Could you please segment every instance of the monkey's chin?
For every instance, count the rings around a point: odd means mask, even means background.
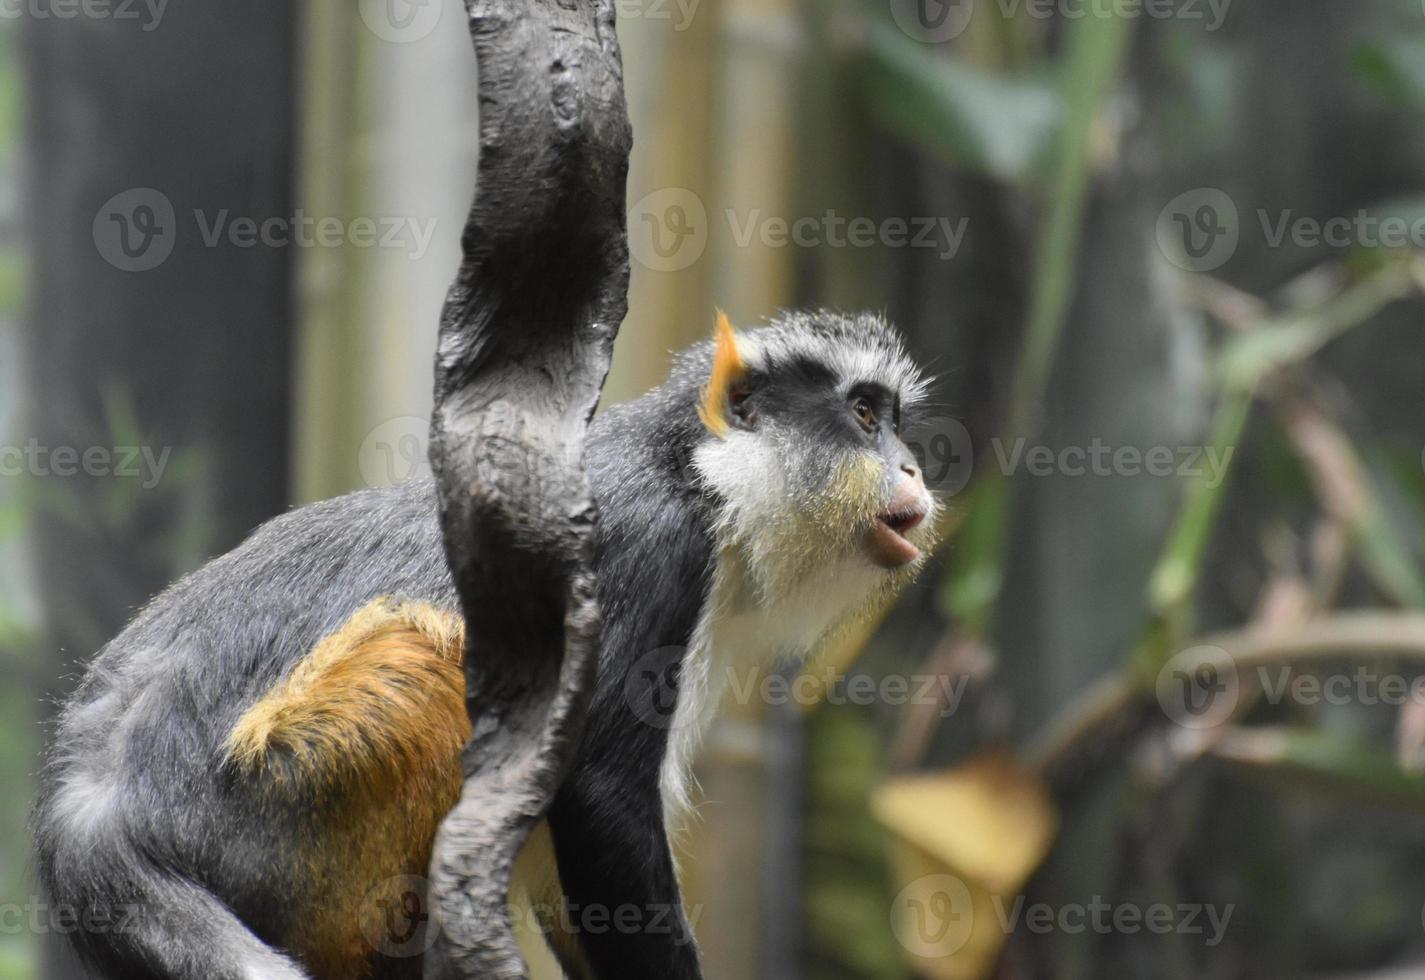
[[[873,564],[888,570],[899,569],[921,557],[921,550],[907,538],[906,534],[923,519],[923,514],[905,515],[881,515],[865,535],[864,548],[866,554]]]

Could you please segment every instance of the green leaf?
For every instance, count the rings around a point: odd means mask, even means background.
[[[11,151],[19,144],[23,119],[24,86],[17,55],[16,32],[0,27],[0,154]]]
[[[1396,104],[1419,106],[1425,104],[1425,41],[1411,37],[1398,37],[1357,46],[1350,55],[1349,68],[1355,76],[1382,97]]]
[[[967,514],[954,539],[944,596],[945,607],[968,634],[985,636],[1003,583],[1003,565],[1010,498],[1010,488],[1007,480],[996,474],[975,483],[966,502]]]
[[[1119,16],[1081,18],[1070,26],[1062,80],[1065,96],[1065,119],[1056,147],[1048,217],[1039,234],[1024,348],[1017,370],[1008,427],[1011,439],[1028,433],[1033,407],[1040,402],[1047,384],[1072,296],[1083,216],[1092,175],[1091,136],[1102,104],[1116,82],[1131,32],[1129,19]]]
[[[36,950],[37,944],[31,935],[26,934],[16,937],[5,937],[0,943],[0,980],[32,980],[39,975],[39,965]]]
[[[821,969],[813,969],[812,976],[850,976],[889,980],[910,980],[903,953],[892,932],[889,913],[894,895],[887,864],[886,835],[870,813],[869,793],[884,771],[885,764],[874,728],[865,712],[852,707],[839,707],[813,714],[808,721],[804,847],[805,861],[803,889],[808,945]]]
[[[24,255],[16,250],[0,250],[0,316],[16,316],[22,310],[28,283],[28,264]]]
[[[1224,385],[1241,389],[1252,388],[1262,379],[1277,370],[1303,362],[1340,335],[1371,320],[1384,307],[1418,290],[1410,268],[1418,257],[1394,258],[1376,272],[1324,304],[1278,317],[1238,335],[1224,348],[1217,365],[1218,376]]]
[[[1228,485],[1232,462],[1236,459],[1252,403],[1251,390],[1239,389],[1225,394],[1217,409],[1209,434],[1209,444],[1224,462],[1224,473],[1218,473],[1215,485],[1206,471],[1196,477],[1189,488],[1185,504],[1162,557],[1150,580],[1150,602],[1156,614],[1167,615],[1190,602],[1207,546]]]
[[[942,49],[919,43],[884,21],[871,24],[868,37],[865,91],[869,108],[882,122],[910,139],[940,154],[956,167],[1008,181],[1021,181],[1035,173],[1048,159],[1062,119],[1063,106],[1051,80],[1000,76],[975,68],[944,54]]]
[[[1364,510],[1352,526],[1362,564],[1380,586],[1402,604],[1425,609],[1425,580],[1407,542],[1419,541],[1418,527],[1412,519],[1415,515],[1407,511],[1392,513],[1386,494],[1398,496],[1409,491],[1398,480],[1395,473],[1378,456],[1372,461],[1361,461],[1368,487]]]
[[[1083,214],[1092,175],[1091,134],[1102,103],[1117,80],[1130,32],[1128,18],[1112,16],[1105,18],[1084,18],[1071,25],[1062,73],[1065,113],[1054,147],[1049,214],[1040,232],[1026,329],[1025,350],[1019,361],[1006,429],[1011,440],[1030,432],[1034,407],[1041,404],[1071,299]],[[985,478],[972,492],[971,512],[957,540],[946,592],[946,607],[973,635],[987,632],[1003,582],[1008,523],[1012,508],[1010,482],[997,475]]]

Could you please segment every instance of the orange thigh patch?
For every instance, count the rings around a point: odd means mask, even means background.
[[[460,795],[460,752],[469,737],[462,670],[463,622],[458,612],[425,604],[379,599],[360,609],[335,633],[320,642],[281,682],[244,714],[228,737],[228,762],[251,777],[259,788],[291,806],[314,805],[312,843],[300,862],[293,892],[311,896],[310,911],[293,922],[282,944],[321,978],[356,980],[370,975],[383,954],[408,961],[387,963],[395,972],[418,965],[419,941],[401,933],[408,917],[404,909],[422,888],[436,828]]]

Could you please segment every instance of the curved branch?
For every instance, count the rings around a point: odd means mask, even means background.
[[[1203,649],[1201,663],[1222,667],[1222,652],[1237,673],[1282,663],[1301,663],[1337,657],[1371,657],[1387,655],[1425,662],[1425,613],[1361,611],[1340,613],[1316,619],[1288,629],[1250,628],[1200,637],[1184,649]],[[1095,755],[1108,755],[1103,743],[1121,744],[1122,739],[1141,730],[1154,717],[1149,707],[1154,696],[1152,687],[1138,682],[1123,673],[1113,673],[1097,681],[1064,709],[1025,753],[1040,773],[1078,772],[1073,760],[1092,748]],[[1197,665],[1190,661],[1176,664],[1188,673]]]
[[[585,432],[607,372],[613,340],[626,311],[628,268],[625,222],[625,183],[630,142],[612,0],[466,0],[480,73],[480,163],[477,193],[462,240],[464,261],[446,302],[437,354],[431,453],[448,559],[467,622],[466,679],[473,734],[463,756],[465,782],[461,799],[440,828],[431,868],[432,913],[439,935],[425,968],[427,978],[512,978],[526,975],[505,910],[513,859],[557,790],[578,739],[593,682],[600,630],[592,558],[596,509],[581,462]]]

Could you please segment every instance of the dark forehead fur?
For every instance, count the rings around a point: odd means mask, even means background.
[[[739,339],[746,353],[750,369],[774,376],[781,370],[814,365],[825,369],[845,387],[860,382],[877,382],[901,396],[908,404],[923,400],[927,381],[906,352],[899,333],[880,316],[870,313],[847,314],[828,310],[785,312],[767,325],[740,332]],[[681,399],[698,396],[711,371],[713,344],[705,340],[678,354],[666,383],[654,393]]]

